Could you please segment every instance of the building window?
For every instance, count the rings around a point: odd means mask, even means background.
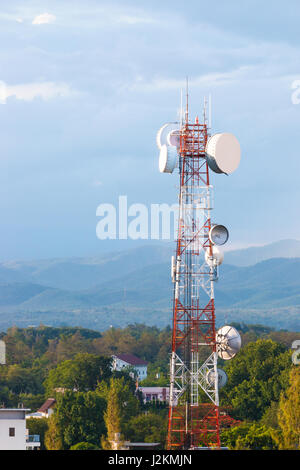
[[[9,428],[9,437],[15,437],[15,428]]]

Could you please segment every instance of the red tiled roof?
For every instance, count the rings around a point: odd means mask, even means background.
[[[51,408],[56,402],[57,401],[53,398],[48,398],[44,404],[42,405],[38,411],[39,412],[47,412],[49,408]]]
[[[128,354],[124,353],[125,354],[115,354],[115,357],[124,361],[131,365],[135,365],[136,366],[141,365],[145,365],[149,364],[145,361],[137,357],[132,354]]]

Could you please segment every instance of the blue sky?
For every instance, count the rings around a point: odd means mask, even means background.
[[[266,243],[285,238],[299,238],[299,132],[300,104],[292,103],[293,83],[300,78],[299,2],[290,0],[283,8],[282,2],[234,1],[216,1],[212,3],[200,1],[79,1],[12,1],[1,1],[0,26],[0,125],[1,149],[0,163],[1,259],[83,256],[126,248],[135,245],[132,241],[99,241],[96,236],[96,207],[102,203],[117,203],[118,195],[127,195],[129,203],[173,203],[177,201],[177,176],[158,173],[158,152],[155,142],[156,131],[163,123],[177,119],[181,90],[188,74],[190,82],[190,107],[192,116],[201,115],[204,96],[212,95],[212,132],[232,132],[238,137],[242,150],[241,166],[232,176],[214,175],[215,220],[226,225],[230,232],[230,248]]]

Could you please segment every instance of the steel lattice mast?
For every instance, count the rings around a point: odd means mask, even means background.
[[[187,110],[185,122],[180,129],[179,169],[180,181],[178,234],[174,274],[173,328],[170,373],[170,401],[167,445],[167,449],[186,449],[206,446],[220,447],[218,381],[214,294],[214,282],[216,278],[216,269],[211,261],[209,265],[205,260],[204,253],[213,260],[212,243],[209,237],[209,232],[211,228],[212,190],[209,179],[209,170],[205,155],[205,149],[208,137],[207,123],[199,124],[198,117],[193,125],[189,123]],[[207,380],[209,373],[213,378],[212,382]]]

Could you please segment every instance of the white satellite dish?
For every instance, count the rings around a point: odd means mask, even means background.
[[[167,123],[160,128],[156,136],[156,142],[159,149],[160,150],[164,144],[172,145],[173,147],[175,141],[175,146],[177,145],[176,143],[178,139],[173,134],[174,131],[179,131],[179,123],[177,122],[169,123]]]
[[[174,170],[177,164],[177,151],[176,147],[168,146],[164,144],[161,148],[159,158],[159,171],[163,173],[172,173]]]
[[[168,145],[173,146],[177,147],[175,148],[180,148],[180,130],[178,129],[179,130],[174,130],[170,132],[169,133],[167,136],[167,141]]]
[[[228,360],[234,357],[241,348],[241,338],[239,333],[234,327],[230,326],[224,326],[217,331],[216,336],[217,349],[219,357],[225,360]]]
[[[218,368],[217,370],[218,380],[218,387],[221,388],[226,385],[228,379],[227,375],[224,370]],[[208,371],[206,375],[206,379],[209,386],[214,386],[215,382],[215,373],[213,369],[212,369]]]
[[[210,137],[206,145],[205,151],[206,155],[206,159],[209,166],[215,173],[222,173],[229,174],[234,172],[238,168],[240,161],[241,154],[240,145],[238,141],[234,135],[229,133],[217,133]]]
[[[211,228],[209,232],[209,238],[214,245],[223,245],[227,242],[229,237],[229,233],[226,227],[222,225],[218,225],[216,224],[211,227]]]
[[[210,248],[206,249],[205,254],[205,260],[208,265],[212,267],[221,265],[224,259],[224,255],[222,251],[215,246],[213,246],[212,249],[212,256],[210,256]]]
[[[176,273],[176,269],[175,256],[172,256],[171,259],[171,274],[172,282],[175,282]]]

